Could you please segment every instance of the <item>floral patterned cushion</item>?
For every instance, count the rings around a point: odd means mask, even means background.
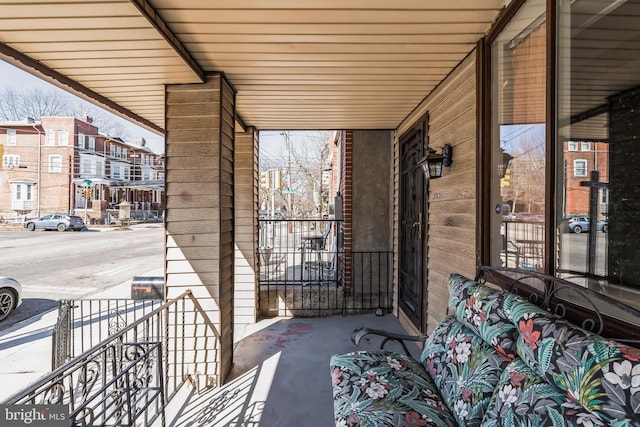
[[[455,421],[433,383],[422,366],[417,361],[402,354],[381,350],[369,350],[333,356],[330,363],[333,383],[334,411],[337,426],[451,426],[456,426]]]
[[[506,367],[497,386],[490,404],[482,423],[482,427],[507,426],[525,426],[535,427],[558,426],[603,426],[607,425],[597,416],[591,413],[574,401],[568,398],[565,392],[543,379],[520,359],[516,359]]]
[[[560,319],[528,302],[520,302],[512,305],[508,314],[521,333],[517,343],[517,351],[521,359],[547,381],[566,392],[569,397],[611,425],[640,426],[640,350],[611,341],[584,330],[564,320]]]
[[[502,357],[492,346],[484,342],[481,337],[473,332],[453,316],[448,316],[434,331],[426,342],[422,354],[422,360],[440,393],[451,410],[460,426],[475,426],[480,424],[496,385],[504,368],[508,364],[510,359]]]
[[[496,290],[472,281],[466,281],[457,274],[452,274],[449,278],[449,288],[450,292],[449,311],[461,322],[486,342],[492,345],[501,357],[508,361],[513,360],[516,356],[516,341],[519,331],[504,313],[510,309],[511,304],[520,299],[516,295]]]

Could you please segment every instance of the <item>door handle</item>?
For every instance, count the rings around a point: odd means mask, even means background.
[[[422,213],[420,213],[419,216],[419,220],[413,223],[412,227],[415,229],[417,226],[418,228],[418,232],[420,240],[422,237]]]

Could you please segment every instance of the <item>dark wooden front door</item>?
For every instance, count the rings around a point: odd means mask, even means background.
[[[426,129],[426,124],[408,132],[400,139],[401,159],[400,205],[400,214],[399,247],[400,251],[399,264],[399,303],[400,307],[419,331],[423,329],[423,239],[425,219],[423,214],[424,200],[424,176],[418,164],[423,155]]]

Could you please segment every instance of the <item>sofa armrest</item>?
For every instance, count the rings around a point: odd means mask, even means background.
[[[380,349],[384,349],[384,347],[388,341],[394,341],[399,342],[407,356],[412,357],[405,343],[406,341],[421,342],[425,342],[428,336],[420,336],[399,334],[386,331],[362,327],[354,330],[351,336],[352,342],[357,346],[364,337],[368,335],[375,335],[383,337],[383,339],[380,345]]]

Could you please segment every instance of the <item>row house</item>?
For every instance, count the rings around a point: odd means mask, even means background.
[[[120,139],[100,134],[98,127],[93,124],[91,117],[85,116],[81,119],[70,117],[44,117],[40,120],[29,119],[0,123],[0,151],[3,166],[0,170],[0,214],[6,218],[19,218],[34,217],[53,212],[69,212],[82,213],[91,223],[109,223],[116,214],[120,203],[127,200],[131,205],[132,215],[137,218],[159,217],[163,212],[164,181],[164,155],[155,153],[148,147],[142,138],[133,145]]]

